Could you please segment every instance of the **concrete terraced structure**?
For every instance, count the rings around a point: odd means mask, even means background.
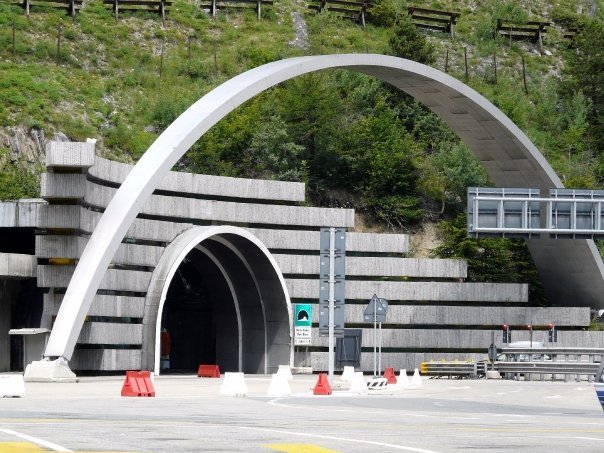
[[[448,260],[407,258],[411,241],[408,235],[354,233],[354,214],[352,210],[302,207],[304,188],[300,183],[238,179],[170,172],[128,231],[103,278],[83,326],[70,365],[78,373],[118,372],[129,369],[150,369],[160,373],[160,319],[171,302],[165,299],[171,284],[177,279],[183,256],[196,266],[197,275],[210,277],[205,284],[211,297],[221,301],[212,310],[214,329],[214,357],[224,370],[242,370],[249,373],[267,373],[290,360],[291,302],[314,303],[312,345],[309,352],[299,347],[293,363],[323,370],[327,368],[327,341],[317,333],[318,309],[319,227],[338,226],[348,227],[346,267],[346,318],[349,325],[362,331],[361,369],[372,370],[373,327],[363,321],[363,309],[374,292],[391,301],[388,323],[383,329],[384,365],[412,369],[425,359],[484,358],[482,351],[491,343],[491,330],[497,330],[496,341],[500,343],[499,325],[545,325],[551,322],[562,328],[581,329],[590,323],[589,307],[540,308],[527,306],[527,286],[523,284],[466,283],[467,265],[463,260]],[[38,326],[51,328],[77,261],[109,200],[132,166],[97,157],[91,143],[50,143],[47,150],[47,173],[42,176],[41,189],[43,200],[1,204],[4,228],[35,227],[35,255],[0,254],[0,264],[25,277],[35,275],[44,309]],[[561,331],[559,345],[595,345],[604,338],[600,333]],[[184,326],[180,336],[193,337],[208,324],[196,327]],[[254,297],[254,277],[265,295]],[[525,333],[515,332],[515,340],[528,339]],[[193,349],[185,345],[186,354],[196,359]],[[544,332],[535,334],[535,340],[543,341]]]
[[[256,68],[230,80],[200,99],[162,133],[124,180],[115,175],[114,181],[105,181],[100,171],[96,177],[90,173],[86,181],[65,170],[78,158],[77,145],[69,145],[49,161],[49,167],[62,175],[42,181],[47,199],[61,203],[54,212],[65,217],[54,220],[57,231],[70,230],[70,218],[95,227],[70,281],[44,356],[69,361],[78,340],[96,295],[128,294],[146,298],[141,330],[142,367],[150,367],[149,346],[156,343],[155,368],[157,364],[162,299],[177,289],[164,291],[159,301],[149,301],[148,287],[158,288],[153,279],[180,274],[180,293],[205,292],[188,282],[193,274],[215,266],[218,270],[210,277],[214,296],[233,298],[234,312],[220,314],[221,323],[211,325],[220,330],[237,318],[237,344],[229,345],[229,360],[236,356],[239,368],[268,371],[284,359],[281,346],[285,338],[283,322],[291,313],[290,298],[312,298],[313,274],[307,269],[311,260],[298,257],[291,263],[289,248],[275,250],[255,236],[240,230],[199,230],[200,243],[186,256],[176,257],[158,277],[153,265],[110,263],[113,257],[130,256],[130,251],[119,252],[121,240],[130,241],[128,229],[160,230],[154,222],[169,221],[184,235],[191,226],[207,224],[308,231],[324,226],[353,227],[353,212],[296,206],[300,189],[284,183],[230,181],[226,184],[210,177],[194,184],[202,191],[186,195],[185,183],[172,177],[165,181],[168,171],[198,138],[237,106],[266,89],[290,78],[322,69],[345,68],[377,77],[412,95],[438,115],[463,140],[484,165],[495,183],[504,186],[561,187],[560,180],[528,138],[502,113],[479,94],[446,74],[415,62],[381,55],[358,54],[303,57],[279,61]],[[604,267],[592,241],[550,241],[541,239],[528,242],[551,302],[596,307],[602,305]],[[465,284],[450,282],[429,283],[401,281],[401,275],[387,275],[393,264],[385,262],[372,269],[384,269],[385,275],[361,275],[347,287],[346,299],[367,300],[373,292],[368,287],[378,288],[381,296],[396,300],[464,302],[525,303],[526,287],[512,285]],[[65,284],[72,270],[41,266],[40,284]],[[121,346],[113,356],[136,356],[137,344],[115,341]],[[163,243],[154,239],[131,239],[133,245],[153,246],[156,254]],[[437,276],[422,272],[421,278],[460,278],[446,269]],[[242,288],[235,287],[232,275],[244,273]],[[130,342],[133,329],[114,327]],[[70,264],[69,258],[51,258],[48,264]],[[218,307],[206,293],[208,314]],[[91,167],[91,156],[81,157],[80,167]],[[284,280],[280,266],[297,271]],[[369,267],[361,262],[350,261],[360,272]],[[96,335],[91,323],[88,335],[95,340],[105,335]],[[120,324],[137,325],[137,318],[129,318]],[[106,316],[87,321],[108,324]],[[40,223],[49,220],[46,212],[39,213]],[[284,255],[279,265],[271,253]],[[76,202],[82,189],[85,194],[81,205]],[[273,285],[273,291],[263,290],[266,281]],[[364,284],[375,276],[380,284]],[[150,326],[156,318],[155,339]],[[97,221],[94,217],[105,209],[106,213]],[[89,213],[82,213],[79,206],[88,208]],[[272,310],[277,306],[281,314],[277,316]],[[258,269],[252,264],[265,261]],[[246,203],[237,202],[239,197],[246,198]],[[65,200],[76,200],[71,207]],[[219,289],[221,278],[227,283]]]

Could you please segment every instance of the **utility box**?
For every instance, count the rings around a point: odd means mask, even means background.
[[[50,334],[50,330],[46,328],[22,328],[18,329],[13,329],[9,330],[9,335],[23,335],[23,371],[31,362],[41,360]]]

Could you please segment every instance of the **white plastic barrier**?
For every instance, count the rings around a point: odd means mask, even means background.
[[[17,374],[19,375],[0,375],[0,397],[25,397],[25,388],[23,375]]]
[[[380,377],[373,377],[367,382],[367,386],[368,390],[383,390],[386,388],[387,384],[387,379]]]
[[[356,372],[355,374],[354,367],[352,366],[345,366],[341,378],[342,381],[348,382],[352,382],[355,377]]]
[[[278,369],[277,374],[285,376],[288,381],[292,381],[293,380],[293,376],[289,365],[279,365]]]
[[[220,388],[220,395],[227,396],[246,396],[248,392],[247,386],[244,379],[244,374],[240,372],[225,372],[223,381]]]
[[[397,387],[406,388],[410,386],[410,382],[408,377],[407,374],[406,369],[401,369],[399,375],[397,382]]]
[[[272,374],[272,379],[267,391],[267,396],[272,397],[283,397],[291,395],[291,391],[289,383],[287,378],[285,374],[275,373],[277,374]]]
[[[363,376],[363,372],[354,372],[352,377],[351,386],[349,392],[362,395],[368,394],[367,384]]]
[[[414,374],[411,380],[411,387],[415,387],[415,388],[423,386],[422,385],[422,381],[419,372],[420,371],[416,368],[414,372]]]

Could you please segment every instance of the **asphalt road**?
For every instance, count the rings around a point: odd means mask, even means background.
[[[194,376],[163,376],[155,379],[156,398],[128,398],[119,396],[124,377],[100,378],[84,378],[75,384],[26,383],[26,397],[0,399],[0,452],[24,451],[167,452],[253,452],[377,452],[404,451],[427,452],[487,451],[526,452],[544,451],[553,452],[604,452],[604,416],[591,385],[585,382],[533,382],[490,380],[424,380],[421,388],[392,390],[387,394],[360,396],[337,391],[331,396],[312,396],[311,391],[317,376],[294,376],[291,397],[271,398],[265,396],[271,378],[264,376],[246,376],[248,397],[219,396],[220,379],[199,379]]]

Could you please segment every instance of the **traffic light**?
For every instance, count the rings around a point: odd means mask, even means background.
[[[503,325],[502,336],[502,341],[505,345],[506,344],[511,342],[511,334],[510,329],[508,325]]]
[[[550,323],[548,326],[549,329],[548,334],[548,338],[550,343],[558,342],[557,341],[557,329],[556,329],[554,324]]]

